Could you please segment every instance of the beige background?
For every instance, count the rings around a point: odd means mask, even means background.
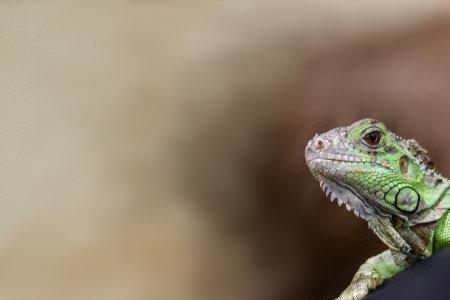
[[[450,87],[450,21],[445,1],[222,1],[1,1],[0,8],[0,299],[150,299],[172,300],[331,299],[345,286],[360,263],[383,248],[361,220],[327,202],[306,169],[303,159],[304,144],[314,133],[370,116],[383,120],[402,135],[418,139],[429,151],[444,174],[450,172],[448,119]]]

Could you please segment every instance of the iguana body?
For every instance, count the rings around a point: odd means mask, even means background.
[[[324,192],[340,205],[344,204],[358,216],[366,220],[369,226],[380,239],[387,245],[389,249],[367,260],[358,270],[349,286],[337,299],[362,299],[368,294],[369,290],[374,289],[387,279],[406,268],[419,259],[429,256],[450,245],[450,182],[435,171],[424,149],[414,140],[405,140],[392,133],[380,122],[370,119],[364,119],[347,127],[337,128],[320,135],[316,135],[308,144],[305,151],[305,157],[312,174],[319,182]]]

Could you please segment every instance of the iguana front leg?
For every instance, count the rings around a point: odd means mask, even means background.
[[[387,250],[379,254],[370,258],[360,267],[347,288],[336,300],[358,300],[363,299],[369,292],[377,287],[385,280],[390,278],[410,265],[403,254],[396,252],[391,252],[391,250]]]

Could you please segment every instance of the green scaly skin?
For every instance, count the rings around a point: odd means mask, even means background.
[[[414,140],[404,140],[388,130],[383,123],[370,119],[364,119],[347,127],[337,128],[316,136],[306,145],[305,156],[308,166],[327,196],[340,205],[344,204],[348,210],[367,221],[369,226],[380,239],[387,245],[389,249],[367,260],[359,269],[347,289],[339,296],[340,300],[355,300],[362,299],[385,280],[390,278],[419,260],[432,255],[450,245],[450,202],[449,181],[436,172],[424,149]]]

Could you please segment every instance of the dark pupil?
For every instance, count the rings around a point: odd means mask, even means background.
[[[375,144],[378,143],[379,139],[379,134],[378,136],[377,132],[371,132],[373,133],[369,133],[367,137],[367,141],[371,144]]]

